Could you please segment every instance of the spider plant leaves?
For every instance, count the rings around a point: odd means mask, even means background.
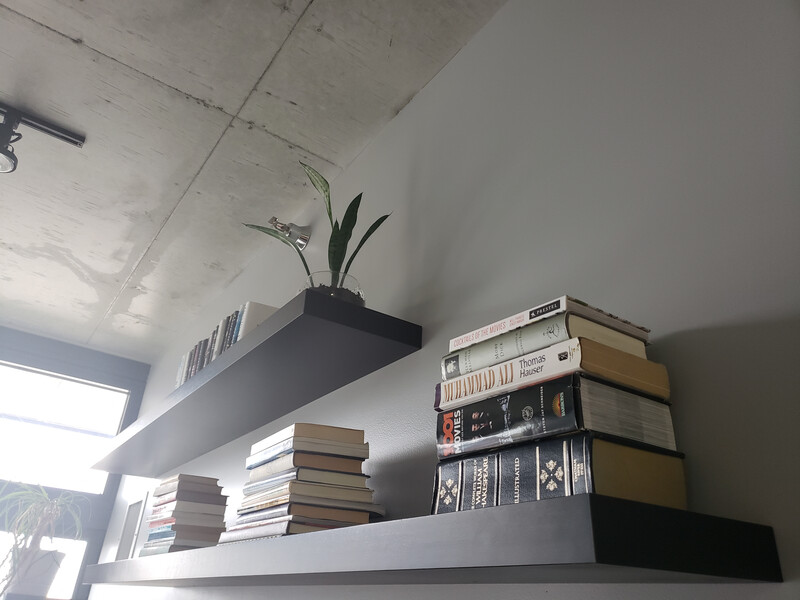
[[[300,248],[281,233],[270,227],[265,227],[253,224],[243,223],[244,226],[262,232],[292,247],[296,252],[302,263],[306,273],[310,276],[310,270]]]
[[[351,238],[353,230],[357,222],[357,216],[363,194],[358,194],[351,202],[346,211],[342,221],[341,225],[336,221],[330,238],[328,251],[329,265],[329,269],[334,272],[340,272],[345,258],[348,245]]]
[[[318,172],[312,167],[300,161],[301,165],[305,171],[309,179],[316,189],[322,194],[327,214],[332,227],[333,227],[334,223],[332,212],[330,193],[330,187],[328,181]]]
[[[386,214],[376,220],[366,232],[353,252],[344,269],[343,274],[347,274],[352,263],[356,255],[367,240],[391,214]]]

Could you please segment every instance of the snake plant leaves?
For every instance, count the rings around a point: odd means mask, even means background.
[[[323,176],[312,167],[300,161],[301,165],[305,171],[309,179],[317,190],[322,194],[327,214],[332,227],[334,223],[332,212],[329,183]]]
[[[356,255],[367,240],[380,226],[390,215],[386,214],[376,220],[366,232],[350,257],[342,274],[347,274],[352,263]]]
[[[362,194],[358,194],[351,202],[346,211],[340,227],[336,221],[329,243],[329,267],[331,271],[338,272],[340,271],[346,255],[347,247],[352,236],[353,230],[357,222],[357,216],[360,205]]]
[[[306,273],[310,276],[310,270],[306,261],[299,247],[281,233],[274,229],[252,224],[243,223],[244,226],[254,229],[275,238],[288,245],[294,248],[304,266]]]

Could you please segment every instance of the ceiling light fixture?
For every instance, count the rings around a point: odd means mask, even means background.
[[[268,222],[273,228],[283,234],[292,242],[296,245],[298,249],[302,251],[308,243],[310,238],[310,229],[306,227],[302,227],[292,223],[285,224],[278,221],[276,217],[273,216]]]
[[[22,134],[16,131],[17,127],[24,125],[80,148],[85,143],[85,137],[62,128],[52,123],[6,105],[0,102],[0,115],[3,115],[3,122],[0,126],[0,173],[7,173],[12,172],[17,168],[18,160],[12,144],[22,139]]]
[[[14,171],[17,167],[18,161],[11,144],[19,140],[23,136],[15,131],[21,121],[17,113],[11,112],[7,112],[4,117],[4,121],[0,127],[0,173],[6,173]]]

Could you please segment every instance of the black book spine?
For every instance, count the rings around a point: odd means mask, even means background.
[[[458,408],[437,414],[437,453],[440,460],[455,456],[472,453],[576,431],[581,427],[579,393],[579,382],[577,374],[572,374]]]
[[[498,478],[498,453],[473,455],[465,458],[461,461],[463,465],[461,504],[461,510],[471,510],[490,507],[497,505]]]
[[[462,471],[463,466],[461,460],[440,463],[437,468],[432,511],[433,514],[456,512],[460,510],[461,505]]]
[[[570,478],[571,468],[570,451],[574,440],[579,446],[586,434],[579,434],[575,436],[564,436],[503,448],[498,451],[471,455],[462,458],[440,462],[438,466],[432,512],[436,514],[477,509],[498,505],[515,504],[571,495],[573,491]]]

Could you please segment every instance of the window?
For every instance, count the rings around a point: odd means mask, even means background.
[[[98,494],[104,491],[107,473],[90,468],[104,453],[109,441],[118,431],[128,398],[128,391],[0,361],[0,456],[14,458],[0,463],[0,478],[9,480]]]
[[[147,364],[0,326],[0,453],[0,479],[43,484],[56,494],[59,489],[69,489],[86,496],[90,503],[80,540],[53,540],[56,547],[66,554],[47,598],[87,600],[91,587],[76,584],[84,564],[97,563],[120,477],[92,470],[91,466],[105,454],[113,436],[136,418],[149,371]],[[3,532],[0,532],[0,551],[3,544]]]

